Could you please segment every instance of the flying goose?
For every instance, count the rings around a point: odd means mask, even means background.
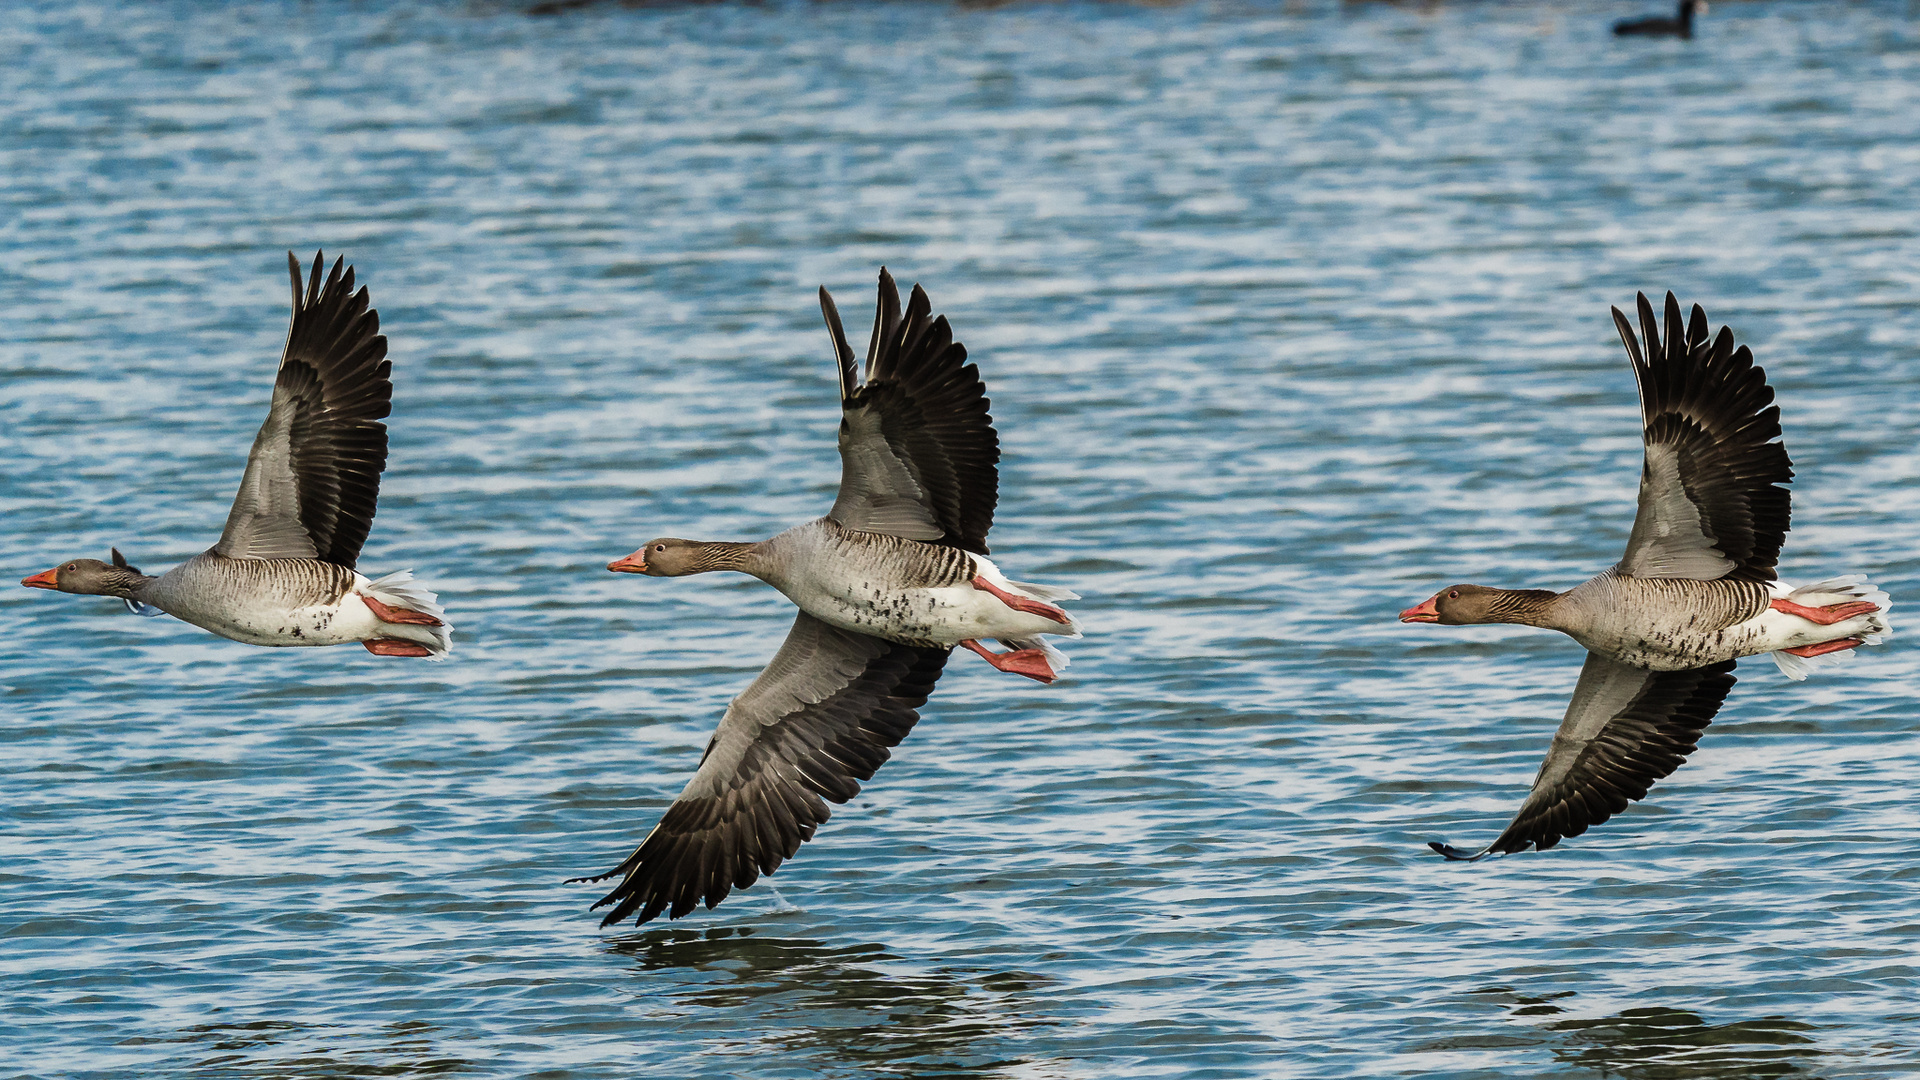
[[[1774,567],[1789,524],[1790,467],[1772,391],[1745,345],[1736,349],[1730,327],[1709,338],[1707,316],[1697,304],[1684,326],[1678,301],[1666,294],[1664,335],[1645,294],[1637,296],[1642,346],[1619,308],[1612,315],[1635,370],[1642,408],[1645,454],[1635,522],[1621,563],[1565,593],[1456,585],[1401,613],[1400,621],[1448,624],[1513,623],[1560,630],[1590,650],[1571,703],[1527,798],[1509,827],[1486,848],[1471,853],[1437,842],[1429,845],[1451,860],[1548,848],[1624,810],[1683,762],[1733,686],[1736,658],[1768,652],[1791,680],[1890,634],[1889,597],[1855,574],[1796,588],[1777,579]]]
[[[828,801],[842,804],[854,796],[913,727],[955,644],[976,652],[998,669],[1049,683],[1067,662],[1041,635],[1079,636],[1076,621],[1052,602],[1078,598],[1066,589],[1009,581],[985,555],[997,496],[999,450],[979,372],[917,284],[903,316],[893,278],[880,270],[878,308],[862,377],[832,298],[824,287],[818,294],[838,361],[843,414],[838,435],[843,469],[839,495],[828,514],[755,544],[656,539],[609,565],[610,571],[672,577],[725,569],[750,574],[777,588],[800,608],[787,639],[762,673],[726,710],[692,780],[632,855],[612,870],[576,881],[622,880],[593,907],[615,905],[600,925],[688,915],[702,899],[708,908],[788,860],[829,816]],[[981,642],[996,639],[1010,650],[998,654]]]
[[[405,570],[371,581],[353,569],[375,513],[379,480],[386,463],[391,361],[365,286],[354,292],[354,270],[337,260],[322,284],[323,254],[317,253],[303,296],[299,262],[289,253],[293,314],[266,421],[257,435],[222,536],[213,547],[157,577],[146,576],[114,549],[111,562],[80,558],[22,580],[27,587],[120,598],[138,615],[168,614],[233,640],[262,646],[319,646],[359,642],[375,655],[445,658],[451,634],[437,599]]]

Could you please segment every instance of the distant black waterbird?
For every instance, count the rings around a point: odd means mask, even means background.
[[[1680,0],[1674,17],[1652,16],[1615,22],[1612,32],[1617,36],[1652,36],[1657,37],[1672,36],[1689,40],[1693,35],[1693,22],[1696,15],[1706,14],[1708,10],[1707,0]]]

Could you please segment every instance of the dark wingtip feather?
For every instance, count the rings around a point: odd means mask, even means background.
[[[607,871],[594,875],[570,878],[564,880],[563,884],[596,883],[607,879],[625,870],[625,863]],[[608,901],[604,897],[600,902],[595,904],[590,910],[595,909]]]
[[[1476,852],[1458,848],[1439,841],[1430,841],[1428,845],[1431,849],[1441,855],[1449,861],[1464,862],[1478,862],[1493,853],[1491,847],[1481,849]]]
[[[309,278],[304,306],[311,307],[317,302],[320,293],[321,275],[324,265],[324,251],[317,249]]]
[[[1641,292],[1636,294],[1636,304],[1646,356],[1650,364],[1655,362],[1664,355],[1655,312],[1649,298]]]
[[[901,308],[896,284],[886,267],[882,265],[878,276],[876,316],[865,364],[865,378],[870,381],[874,378],[876,370],[880,370],[886,342],[893,337],[900,320]]]
[[[1647,365],[1629,320],[1617,306],[1610,309],[1618,332],[1635,366],[1637,373]]]
[[[1668,290],[1665,297],[1664,320],[1664,334],[1666,341],[1666,348],[1671,356],[1677,357],[1686,345],[1686,331],[1682,319],[1681,307],[1674,293]]]
[[[820,305],[832,338],[839,374],[841,397],[843,403],[851,398],[857,389],[858,375],[854,354],[846,337],[842,321],[830,293],[823,284],[819,290]]]

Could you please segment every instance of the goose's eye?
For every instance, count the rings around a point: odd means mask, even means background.
[[[654,549],[657,552],[664,552],[666,549],[664,544],[657,544]]]
[[[1447,594],[1448,599],[1456,599],[1460,596],[1458,590],[1450,590]]]

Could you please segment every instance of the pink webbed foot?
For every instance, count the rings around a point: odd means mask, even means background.
[[[1850,649],[1860,646],[1865,642],[1859,638],[1847,638],[1817,644],[1780,650],[1789,654],[1804,658],[1809,658]]]
[[[380,621],[392,624],[406,624],[432,626],[440,626],[444,624],[436,617],[425,613],[390,607],[372,596],[362,593],[360,597],[362,601]]]
[[[977,574],[970,583],[977,589],[988,592],[1014,610],[1038,615],[1064,625],[1070,624],[1070,618],[1062,609],[1040,601],[1014,594],[999,588]]]
[[[431,650],[417,643],[391,638],[377,638],[363,641],[364,647],[371,653],[378,656],[419,657],[427,657],[432,655]]]
[[[1878,606],[1868,601],[1856,601],[1816,608],[1802,605],[1781,598],[1772,600],[1771,609],[1803,618],[1820,625],[1832,625],[1858,616],[1878,612]],[[1799,655],[1795,650],[1784,650]]]
[[[1048,663],[1044,652],[1038,649],[1023,649],[1001,654],[994,653],[975,640],[965,640],[958,643],[982,657],[998,670],[1014,673],[1049,684],[1058,677]]]

